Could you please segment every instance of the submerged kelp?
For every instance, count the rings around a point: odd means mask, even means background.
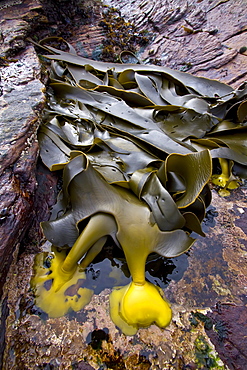
[[[71,309],[78,311],[87,304],[93,292],[83,286],[86,277],[85,270],[101,250],[109,236],[123,250],[133,280],[128,286],[115,288],[110,297],[110,311],[113,322],[126,334],[132,335],[141,327],[148,326],[154,322],[161,327],[168,325],[171,318],[171,310],[161,290],[145,280],[145,263],[149,254],[156,253],[166,257],[175,257],[188,250],[195,240],[189,235],[193,232],[204,235],[200,226],[211,199],[210,189],[208,184],[212,174],[212,162],[217,171],[217,163],[222,165],[222,174],[214,175],[213,180],[225,191],[236,187],[240,181],[239,175],[245,178],[247,161],[246,98],[247,88],[242,86],[236,91],[224,84],[162,67],[134,64],[115,64],[94,61],[77,56],[70,44],[68,53],[46,45],[45,49],[55,54],[45,56],[51,61],[50,78],[47,107],[43,124],[39,132],[39,138],[42,160],[52,170],[63,170],[63,186],[49,221],[41,223],[45,235],[53,244],[53,251],[48,255],[39,255],[36,265],[36,274],[33,281],[37,296],[36,303],[52,317],[61,316]]]

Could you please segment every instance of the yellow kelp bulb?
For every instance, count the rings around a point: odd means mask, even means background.
[[[123,287],[115,288],[110,296],[110,313],[113,321],[122,331],[125,335],[134,335],[140,327],[147,327],[154,323],[161,327],[165,327],[170,323],[172,316],[172,312],[169,303],[165,300],[162,297],[158,287],[146,281],[143,285],[134,284],[136,283],[132,282],[128,285]]]
[[[154,323],[161,327],[165,327],[170,323],[172,315],[171,309],[169,305],[162,297],[157,287],[152,284],[146,281],[144,285],[138,285],[132,282],[129,287],[124,296],[120,308],[120,312],[127,323],[131,325],[137,325],[141,327],[146,327]]]
[[[218,186],[225,187],[229,179],[229,176],[227,176],[223,174],[219,175],[213,175],[212,178],[212,183]]]

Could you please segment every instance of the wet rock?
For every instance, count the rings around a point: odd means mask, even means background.
[[[214,344],[219,354],[229,368],[231,370],[239,370],[243,369],[247,361],[246,344],[247,329],[246,325],[247,315],[247,306],[240,306],[218,303],[212,312],[207,315],[213,322],[213,329],[206,331],[211,340]]]
[[[139,31],[144,30],[152,35],[152,41],[145,49],[141,48],[138,53],[139,58],[147,62],[156,63],[209,78],[218,79],[233,86],[239,86],[246,78],[246,72],[247,62],[245,56],[239,55],[239,43],[233,43],[236,35],[243,41],[246,30],[246,0],[239,0],[233,3],[228,1],[205,1],[191,2],[174,0],[170,2],[138,0],[134,2],[111,0],[105,0],[105,3],[120,10],[123,17],[127,20],[134,23]]]
[[[220,198],[213,190],[213,194],[212,204],[216,207],[217,213],[214,227],[209,227],[205,223],[203,227],[206,234],[205,238],[199,237],[195,244],[189,253],[189,266],[184,273],[182,278],[178,282],[172,281],[169,285],[166,291],[167,296],[171,302],[175,302],[180,305],[186,308],[191,307],[214,307],[218,301],[241,305],[245,304],[246,300],[245,296],[246,294],[245,287],[247,283],[246,256],[246,248],[247,236],[240,226],[239,228],[240,217],[246,217],[237,210],[246,208],[246,189],[240,189],[227,198]]]
[[[1,143],[0,160],[0,221],[1,225],[0,234],[1,243],[0,248],[0,296],[13,253],[17,244],[21,241],[32,222],[35,216],[34,205],[34,196],[37,185],[35,171],[38,154],[38,144],[36,134],[39,123],[40,114],[44,105],[45,98],[44,93],[44,84],[40,81],[41,73],[41,66],[33,46],[26,47],[25,38],[30,30],[30,25],[24,18],[31,15],[36,16],[34,12],[41,4],[37,2],[19,1],[15,2],[1,2],[0,6],[3,17],[1,21],[1,33],[0,48],[3,65],[0,69],[1,92],[0,99],[0,139]],[[21,12],[19,6],[23,6]]]
[[[1,34],[2,38],[1,53],[4,53],[5,55],[12,54],[12,55],[19,50],[24,48],[25,44],[24,40],[23,40],[27,33],[28,29],[29,28],[28,23],[23,20],[19,20],[15,19],[13,20],[2,20],[1,22],[1,26],[2,32]]]
[[[1,327],[0,334],[0,366],[2,366],[3,358],[5,347],[5,338],[6,330],[5,321],[9,313],[8,306],[8,300],[6,296],[2,301],[1,304],[1,312],[0,329]]]
[[[39,80],[39,72],[40,66],[36,55],[33,48],[29,48],[17,55],[15,62],[11,62],[9,66],[2,67],[0,71],[2,94],[0,98],[0,138],[1,142],[0,163],[0,238],[0,297],[11,262],[15,263],[13,256],[25,234],[30,227],[35,216],[34,205],[34,196],[37,185],[35,173],[36,164],[38,153],[38,145],[36,135],[37,128],[39,123],[39,115],[44,102],[43,84]],[[8,308],[3,304],[1,311],[1,333],[5,333],[5,320],[8,314]],[[1,349],[4,349],[4,338],[0,337],[0,343]],[[0,353],[0,364],[1,362],[2,353]],[[8,299],[5,296],[3,303]]]
[[[73,40],[78,53],[79,52],[84,56],[91,57],[97,55],[104,37],[102,33],[102,29],[99,25],[101,10],[102,6],[101,2],[93,0],[72,0],[68,1],[64,0],[57,1],[41,0],[42,6],[43,25],[39,18],[39,25],[36,29],[35,35],[36,39],[40,40],[48,36],[61,36],[69,42]]]
[[[73,368],[79,370],[94,370],[94,368],[90,365],[84,362],[85,361],[81,361],[77,363],[75,363],[73,364]]]
[[[1,17],[0,25],[1,29],[0,50],[0,56],[11,56],[16,55],[19,51],[24,49],[26,45],[25,37],[32,31],[33,31],[35,27],[33,27],[35,21],[39,20],[41,22],[39,11],[41,10],[41,5],[39,0],[12,0],[8,1],[1,1],[0,5]]]

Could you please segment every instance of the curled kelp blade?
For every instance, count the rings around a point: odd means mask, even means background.
[[[99,166],[112,166],[116,167],[125,174],[125,179],[129,178],[128,176],[140,168],[146,168],[146,167],[158,164],[161,162],[158,157],[147,152],[143,150],[136,145],[131,141],[124,138],[118,137],[112,134],[109,138],[103,139],[96,139],[95,144],[96,142],[98,151],[91,151],[88,155],[92,164]],[[113,178],[108,182],[114,182]]]
[[[95,125],[93,121],[85,120],[72,120],[62,116],[56,116],[51,119],[49,123],[46,124],[46,128],[50,129],[52,131],[59,137],[68,145],[72,144],[72,147],[82,147],[86,149],[90,148],[94,144],[94,140],[95,134],[94,136]]]
[[[193,231],[200,235],[204,237],[205,235],[205,234],[202,229],[201,222],[197,216],[192,212],[186,212],[182,214],[185,220],[185,226],[188,230]]]
[[[43,162],[51,171],[63,169],[65,164],[69,161],[70,151],[69,147],[64,144],[58,136],[57,136],[51,131],[45,127],[42,127],[39,132],[38,136],[40,147],[40,154]]]
[[[119,198],[116,192],[90,164],[86,155],[79,154],[74,158],[65,166],[63,176],[63,191],[60,197],[60,201],[61,209],[56,208],[56,212],[59,216],[54,220],[49,222],[43,222],[42,227],[47,238],[49,240],[57,246],[63,247],[67,245],[71,247],[75,242],[79,235],[79,230],[78,223],[88,218],[94,214],[102,212],[103,213],[113,214],[118,207]]]
[[[242,130],[241,131],[235,130],[234,134],[230,131],[231,132],[226,132],[218,133],[218,135],[214,134],[210,135],[210,141],[214,141],[222,146],[226,146],[231,149],[237,153],[247,156],[247,129],[246,131]]]
[[[73,46],[64,39],[62,37],[54,36],[49,36],[45,38],[41,40],[40,40],[38,45],[43,47],[49,50],[49,46],[46,44],[52,43],[54,46],[54,43],[56,43],[61,47],[64,49],[66,48],[70,54],[74,54],[75,55],[77,54],[76,51]]]
[[[172,197],[166,189],[162,185],[154,170],[150,169],[146,169],[146,171],[143,170],[137,171],[131,176],[130,184],[130,188],[135,192],[138,197],[144,200],[149,206],[152,211],[153,216],[161,231],[169,231],[181,228],[185,225],[185,221]]]
[[[128,64],[120,64],[104,62],[95,61],[66,52],[46,45],[46,49],[51,51],[53,54],[48,55],[44,56],[49,59],[58,60],[81,66],[91,66],[91,68],[102,72],[106,72],[108,70],[112,70],[117,73],[122,72],[127,69],[132,69],[133,71],[144,72],[148,72],[161,73],[167,76],[173,80],[178,81],[185,86],[197,92],[203,96],[215,98],[217,96],[221,96],[224,101],[230,98],[233,91],[231,87],[215,80],[211,80],[201,77],[196,77],[184,72],[176,71],[170,69],[166,67],[152,66],[148,65]],[[43,44],[46,42],[43,40]]]
[[[160,94],[164,100],[168,102],[171,105],[194,109],[195,112],[203,114],[204,113],[209,112],[210,108],[210,104],[205,100],[201,98],[200,94],[195,94],[197,93],[192,94],[188,91],[184,89],[183,94],[181,91],[181,86],[177,85],[173,82],[168,80],[169,79],[162,78],[161,81]]]
[[[235,162],[244,166],[247,166],[247,155],[234,150],[227,147],[220,147],[216,149],[212,149],[210,152],[213,159],[219,158],[223,158],[227,159],[232,160]]]
[[[165,185],[165,186],[169,193],[174,194],[180,194],[185,192],[186,190],[186,185],[184,179],[178,174],[176,172],[170,171],[165,174],[163,170],[162,169],[163,167],[161,166],[157,173],[158,173],[158,176],[163,185]]]
[[[104,85],[104,81],[103,74],[100,79],[100,77],[90,71],[86,66],[84,67],[79,66],[71,64],[68,64],[68,70],[71,74],[75,82],[79,85],[86,88],[92,89],[96,87],[97,86]]]
[[[220,114],[222,119],[232,120],[234,122],[244,122],[246,118],[245,119],[245,114],[241,115],[241,113],[239,116],[239,112],[244,108],[244,104],[242,105],[246,100],[247,96],[247,84],[245,83],[235,90],[234,91],[230,98],[222,104],[218,99],[213,103],[212,108],[212,112]],[[224,115],[221,114],[224,112]]]
[[[166,100],[164,99],[163,99],[162,95],[158,94],[157,95],[157,90],[153,83],[152,79],[150,77],[140,73],[135,72],[135,79],[140,90],[143,94],[145,96],[154,104],[157,105],[162,105],[166,104]]]
[[[183,230],[177,230],[178,226],[182,226],[181,220],[174,226],[174,230],[167,232],[161,231],[157,225],[153,223],[150,209],[146,203],[141,201],[128,190],[120,187],[108,184],[100,174],[93,168],[85,155],[79,153],[64,167],[64,174],[63,193],[60,197],[60,203],[61,209],[56,208],[57,218],[52,221],[43,222],[42,227],[47,238],[56,245],[61,247],[68,246],[72,246],[79,235],[80,226],[92,216],[96,214],[111,214],[114,218],[118,226],[118,232],[111,236],[115,239],[117,244],[121,245],[125,252],[132,251],[134,244],[138,255],[143,252],[146,256],[155,251],[164,256],[170,257],[181,254],[190,247],[194,240]],[[143,235],[140,239],[140,234]],[[95,232],[97,236],[97,230]]]
[[[240,132],[243,131],[243,132],[246,131],[246,124],[241,123],[237,123],[233,121],[223,120],[222,120],[210,131],[210,135],[225,133],[225,134],[228,132],[234,132],[235,130]]]
[[[201,140],[210,135],[215,135],[225,129],[221,120],[227,116],[234,133],[241,128],[241,124],[235,125],[231,120],[236,118],[238,122],[245,120],[246,100],[246,85],[235,91],[229,86],[214,80],[193,76],[187,73],[175,71],[163,67],[142,65],[105,63],[91,60],[77,56],[73,53],[65,52],[47,45],[47,50],[53,51],[54,55],[48,55],[51,59],[60,61],[63,65],[67,65],[66,69],[70,74],[71,78],[65,78],[66,83],[61,81],[51,84],[56,95],[63,100],[77,101],[91,111],[97,107],[98,115],[105,116],[101,121],[103,129],[132,141],[146,151],[162,158],[168,154],[176,152],[184,154],[201,149],[195,141],[197,139]],[[227,146],[235,152],[239,152],[232,143],[228,145],[225,141],[208,138],[208,142],[204,142],[206,148],[211,149],[213,142],[220,147]],[[61,66],[58,72],[60,79],[64,73]],[[145,114],[145,108],[151,113]],[[41,41],[43,46],[45,41]]]
[[[247,100],[244,100],[239,106],[237,111],[237,115],[240,122],[246,122],[247,120]]]
[[[169,231],[177,229],[181,229],[185,224],[184,218],[178,209],[176,204],[172,197],[167,190],[163,187],[156,174],[154,173],[148,180],[145,185],[142,193],[141,198],[144,199],[151,209],[155,220],[162,231]]]
[[[194,214],[198,218],[201,223],[205,217],[206,213],[206,209],[204,201],[199,196],[194,202],[185,208],[183,210],[182,214],[190,213]]]
[[[176,173],[182,180],[185,185],[185,190],[182,194],[178,194],[176,201],[178,208],[184,208],[188,206],[194,202],[199,195],[202,190],[209,180],[211,176],[212,170],[212,162],[209,150],[205,150],[200,152],[187,154],[187,155],[174,154],[170,154],[162,167],[163,171]]]
[[[95,91],[108,93],[117,98],[121,98],[127,102],[130,106],[134,106],[147,107],[154,106],[154,102],[147,97],[142,95],[137,91],[130,90],[126,90],[119,88],[114,87],[116,86],[109,86],[102,85],[95,87]]]
[[[145,128],[138,128],[124,120],[116,118],[114,118],[114,124],[109,125],[104,122],[102,123],[102,127],[112,133],[121,137],[125,137],[133,142],[144,150],[159,157],[160,159],[164,159],[168,154],[176,152],[183,154],[189,153],[193,151],[193,147],[191,147],[185,143],[181,141],[172,139],[159,128],[152,125],[149,129]]]

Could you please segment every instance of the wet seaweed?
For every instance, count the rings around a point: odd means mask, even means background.
[[[52,316],[61,316],[71,309],[78,311],[90,301],[94,287],[86,288],[84,283],[76,284],[86,279],[85,271],[104,246],[109,236],[124,253],[132,279],[131,283],[124,287],[115,289],[110,296],[111,317],[126,335],[132,335],[142,326],[148,326],[153,322],[162,327],[168,324],[171,317],[169,304],[163,299],[161,290],[145,279],[145,265],[149,254],[156,253],[166,258],[178,256],[188,250],[194,242],[191,234],[205,235],[201,226],[211,201],[210,181],[216,185],[224,196],[241,184],[241,178],[247,177],[247,142],[246,105],[247,85],[242,85],[237,91],[220,82],[157,66],[137,64],[122,64],[94,61],[78,56],[72,46],[62,40],[63,48],[59,49],[52,47],[53,37],[39,43],[48,53],[44,58],[51,60],[50,77],[44,121],[39,131],[40,154],[43,161],[51,171],[63,170],[63,185],[49,220],[42,223],[44,234],[53,245],[50,256],[51,266],[43,266],[43,257],[37,258],[35,284],[38,305]],[[76,286],[78,290],[74,297],[66,295],[70,286]],[[53,279],[52,287],[47,291],[44,287],[46,279]],[[49,303],[52,298],[59,300],[59,309]],[[220,169],[218,174],[212,173],[216,167]],[[211,210],[210,219],[217,215]]]

